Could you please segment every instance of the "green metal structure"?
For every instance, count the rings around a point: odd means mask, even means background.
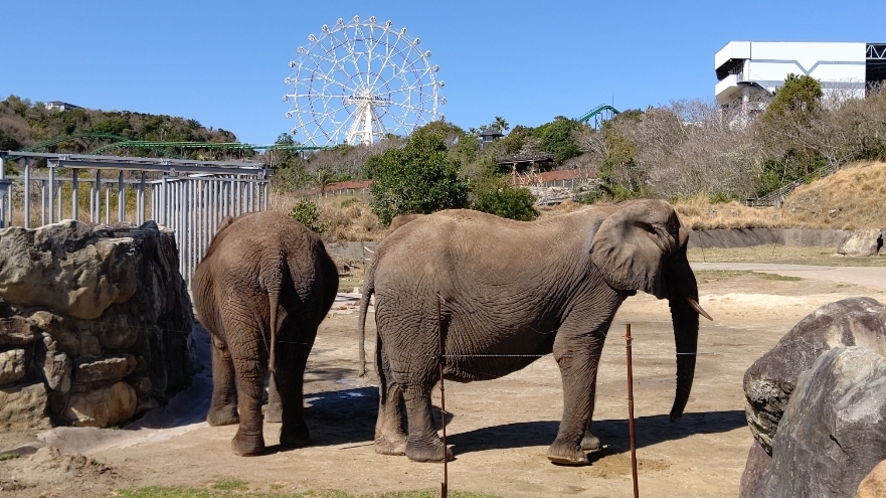
[[[595,129],[599,128],[603,121],[610,119],[621,112],[619,111],[609,104],[601,104],[585,113],[580,117],[575,120],[581,123],[586,123],[590,121]]]

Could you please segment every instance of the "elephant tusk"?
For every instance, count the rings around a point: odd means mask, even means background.
[[[686,300],[689,305],[698,313],[709,320],[713,321],[713,319],[708,313],[704,311],[696,300],[690,297],[687,297]]]

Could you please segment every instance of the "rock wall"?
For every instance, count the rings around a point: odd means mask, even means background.
[[[0,430],[22,430],[64,425],[105,427],[123,422],[148,409],[164,404],[168,396],[186,386],[195,366],[192,335],[193,315],[186,285],[178,270],[178,252],[173,233],[151,221],[137,227],[126,225],[94,225],[68,220],[34,229],[16,227],[0,230]]]

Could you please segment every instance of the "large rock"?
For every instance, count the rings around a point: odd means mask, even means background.
[[[775,347],[760,358],[746,371],[743,382],[746,399],[746,414],[750,428],[755,438],[767,452],[772,453],[772,439],[776,434],[779,422],[797,383],[800,374],[811,367],[819,356],[830,349],[840,346],[859,346],[886,356],[886,306],[871,298],[862,297],[842,300],[821,307],[803,319],[777,343]]]
[[[49,336],[57,343],[57,347],[62,351],[72,356],[79,356],[82,347],[79,328],[74,320],[43,310],[39,310],[31,314],[29,318],[43,333]]]
[[[116,355],[103,358],[84,361],[78,363],[74,371],[74,382],[81,384],[102,381],[119,380],[133,372],[136,368],[137,362],[136,358],[132,355],[128,354]]]
[[[103,426],[121,423],[134,414],[166,403],[167,397],[186,384],[197,365],[192,334],[193,316],[186,284],[178,270],[178,251],[173,232],[150,222],[137,227],[126,224],[92,225],[69,220],[35,229],[9,228],[0,231],[0,383],[41,381],[43,391],[38,400],[41,414],[49,415],[54,423]],[[15,418],[15,414],[0,413],[0,427]]]
[[[25,345],[29,344],[35,340],[37,336],[36,328],[33,323],[20,316],[14,316],[7,318],[0,318],[0,346],[9,345]]]
[[[50,420],[46,415],[46,408],[48,400],[46,386],[41,382],[28,385],[21,385],[5,388],[0,388],[0,432],[42,429],[51,428]]]
[[[26,351],[23,349],[11,349],[6,351],[0,351],[0,386],[12,384],[18,381],[24,377],[26,372]]]
[[[0,295],[8,303],[28,308],[48,307],[70,316],[87,319],[98,318],[111,304],[126,302],[135,291],[137,258],[132,238],[103,238],[94,233],[88,224],[72,220],[32,229],[15,227],[7,229],[0,239]]]
[[[764,477],[771,467],[772,463],[772,458],[760,444],[758,441],[754,441],[748,454],[747,462],[740,481],[739,498],[752,498],[758,491]]]
[[[838,347],[824,353],[814,363],[810,370],[802,374],[796,390],[791,397],[773,442],[772,465],[763,478],[754,497],[841,497],[853,495],[866,475],[886,457],[886,357],[860,347]]]
[[[55,352],[47,350],[38,356],[37,363],[42,373],[47,386],[50,390],[55,391],[61,394],[66,394],[70,390],[72,379],[72,363],[68,355],[62,352]]]
[[[883,238],[881,230],[873,228],[864,228],[854,231],[840,243],[837,249],[838,254],[849,256],[876,256],[879,250],[883,245]]]
[[[125,382],[117,382],[117,383],[81,394],[76,393],[71,395],[68,409],[65,415],[71,422],[73,426],[84,427],[106,427],[126,421],[135,414],[137,403],[137,396],[135,390]]]
[[[886,460],[879,463],[860,483],[854,498],[881,498],[886,497]]]

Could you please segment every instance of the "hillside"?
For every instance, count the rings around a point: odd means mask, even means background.
[[[846,167],[829,176],[799,187],[785,200],[782,209],[768,208],[750,208],[736,202],[721,204],[710,204],[707,198],[699,198],[677,204],[677,209],[683,223],[695,229],[761,227],[780,228],[792,227],[799,228],[819,228],[852,229],[867,227],[885,228],[886,222],[886,162],[873,162]]]
[[[125,111],[104,111],[74,107],[63,110],[55,109],[39,102],[34,102],[11,95],[0,103],[0,150],[25,150],[52,140],[73,136],[77,138],[40,147],[39,152],[87,153],[100,147],[123,140],[161,142],[237,142],[236,136],[228,131],[204,126],[194,119]],[[139,148],[126,151],[119,151],[121,155],[130,155],[148,157],[181,155],[181,151],[160,149]],[[219,151],[192,149],[186,153],[208,159],[216,159]]]

